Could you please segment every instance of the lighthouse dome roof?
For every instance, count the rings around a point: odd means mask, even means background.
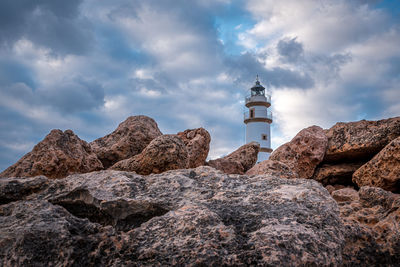
[[[265,90],[265,86],[264,88],[260,83],[261,82],[257,80],[254,85],[251,89],[251,90],[256,91],[261,91]]]

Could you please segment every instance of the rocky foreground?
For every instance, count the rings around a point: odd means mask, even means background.
[[[400,118],[371,122],[340,123],[327,130],[314,126],[304,129],[289,142],[276,149],[268,160],[255,165],[259,146],[252,142],[222,158],[206,162],[210,140],[210,134],[203,128],[186,130],[175,135],[162,135],[153,119],[143,116],[135,116],[127,119],[111,134],[88,143],[80,139],[71,131],[54,130],[30,152],[3,172],[0,179],[0,266],[242,266],[400,266],[400,194]]]

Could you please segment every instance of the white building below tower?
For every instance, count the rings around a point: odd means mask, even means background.
[[[254,141],[260,143],[260,150],[257,162],[263,161],[268,159],[272,151],[271,146],[271,136],[270,125],[272,122],[272,113],[268,109],[271,105],[271,96],[265,93],[265,88],[260,84],[257,74],[257,79],[254,86],[250,89],[250,93],[245,99],[245,105],[248,109],[244,114],[244,122],[246,125],[246,144]]]

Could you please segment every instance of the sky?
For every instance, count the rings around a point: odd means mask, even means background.
[[[272,96],[272,148],[276,147],[289,140],[301,129],[313,125],[329,128],[338,121],[375,120],[400,115],[400,0],[369,1],[365,0],[191,0],[113,0],[1,0],[0,8],[0,171],[14,163],[53,129],[71,129],[82,139],[90,142],[111,132],[130,115],[146,115],[155,119],[164,134],[176,133],[189,128],[205,127],[212,136],[209,158],[215,158],[229,153],[244,144],[245,126],[243,122],[244,98],[258,74],[262,83]]]

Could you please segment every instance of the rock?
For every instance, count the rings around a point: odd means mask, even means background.
[[[154,139],[162,134],[159,129],[156,122],[152,118],[141,115],[139,116],[129,116],[124,122],[120,123],[116,130],[111,133],[92,142],[90,144],[96,154],[103,164],[104,168],[108,168],[117,162],[121,160],[127,159],[142,152],[145,147]]]
[[[44,175],[50,178],[62,178],[74,173],[84,173],[103,169],[103,166],[88,144],[77,136],[70,130],[63,131],[59,130],[52,130],[45,138],[34,147],[32,151],[23,156],[18,162],[8,168],[0,174],[0,177],[29,177],[41,175]]]
[[[355,201],[359,199],[359,197],[358,193],[355,189],[346,187],[348,188],[343,188],[338,190],[334,190],[331,194],[334,199],[338,202]]]
[[[357,170],[353,175],[353,182],[360,186],[373,186],[380,187],[388,191],[400,192],[400,136],[392,141],[387,145],[376,155],[372,159]]]
[[[177,135],[182,139],[186,146],[188,152],[189,158],[189,168],[195,168],[204,165],[208,155],[209,150],[209,146],[211,139],[210,135],[206,129],[200,128],[195,129],[188,129],[183,132],[179,132]]]
[[[112,228],[105,229],[97,224],[91,223],[86,219],[80,219],[73,216],[62,207],[53,205],[45,201],[34,201],[19,201],[0,206],[0,266],[78,266],[107,265],[103,259],[106,249],[116,250],[116,247],[111,245],[111,238],[107,240],[114,232]],[[109,247],[104,243],[110,243]]]
[[[345,186],[340,184],[337,184],[333,185],[329,185],[325,186],[325,187],[332,196],[332,192],[336,190],[341,190],[339,189],[348,188]],[[351,188],[350,186],[349,188]]]
[[[0,179],[0,205],[15,201],[24,199],[25,197],[43,190],[48,186],[49,182],[48,178],[44,176],[35,176],[37,177],[21,178],[6,178]]]
[[[288,179],[261,176],[228,175],[209,167],[202,166],[195,169],[176,170],[144,176],[133,173],[112,170],[72,175],[64,179],[52,180],[46,189],[30,196],[29,200],[10,203],[0,207],[0,259],[1,265],[43,264],[48,265],[157,266],[306,266],[310,265],[325,266],[342,266],[342,251],[345,241],[337,204],[320,184],[314,180]]]
[[[358,192],[359,198],[352,198],[354,201],[339,202],[340,213],[345,226],[343,229],[346,239],[346,244],[343,251],[343,266],[350,266],[354,265],[365,266],[397,266],[400,261],[400,232],[400,195],[390,193],[380,188],[378,187],[361,187]]]
[[[227,159],[223,158],[218,158],[220,159],[212,160],[206,162],[206,166],[209,166],[221,171],[227,174],[245,174],[243,166],[240,162]]]
[[[208,161],[206,164],[207,165],[222,171],[228,174],[244,174],[248,170],[254,166],[257,161],[257,157],[260,147],[260,145],[256,142],[252,142],[242,146],[230,154],[222,158],[217,159]]]
[[[312,178],[313,179],[325,185],[335,185],[333,184],[352,185],[352,175],[357,169],[363,165],[363,162],[349,163],[327,164],[323,164],[317,167]]]
[[[153,173],[159,173],[170,170],[187,168],[189,163],[187,150],[185,145],[181,139],[176,135],[162,135],[153,140],[141,153],[131,158],[117,162],[117,163],[110,168],[114,170],[133,171],[140,174],[147,175]]]
[[[297,173],[302,178],[311,178],[317,165],[321,162],[324,156],[328,140],[322,128],[316,126],[312,126],[302,130],[289,142],[276,149],[271,155],[269,159],[279,161],[285,164],[291,168],[293,172]]]
[[[298,178],[298,177],[297,173],[293,172],[287,165],[281,162],[273,160],[266,160],[259,163],[254,166],[249,170],[246,173],[246,175],[270,175],[275,177],[292,179],[290,178]]]
[[[132,240],[137,240],[134,245],[138,258],[139,265],[154,266],[237,266],[242,264],[236,255],[230,252],[237,247],[235,230],[233,226],[224,224],[220,216],[205,207],[187,203],[173,212],[170,212],[161,217],[157,217],[145,223],[139,228],[135,229],[129,233]]]
[[[325,132],[328,137],[328,146],[324,160],[325,163],[333,162],[348,161],[352,162],[361,161],[366,161],[370,159],[390,142],[394,139],[400,136],[400,117],[397,117],[388,119],[376,121],[368,121],[364,120],[356,122],[342,123],[338,123]]]

